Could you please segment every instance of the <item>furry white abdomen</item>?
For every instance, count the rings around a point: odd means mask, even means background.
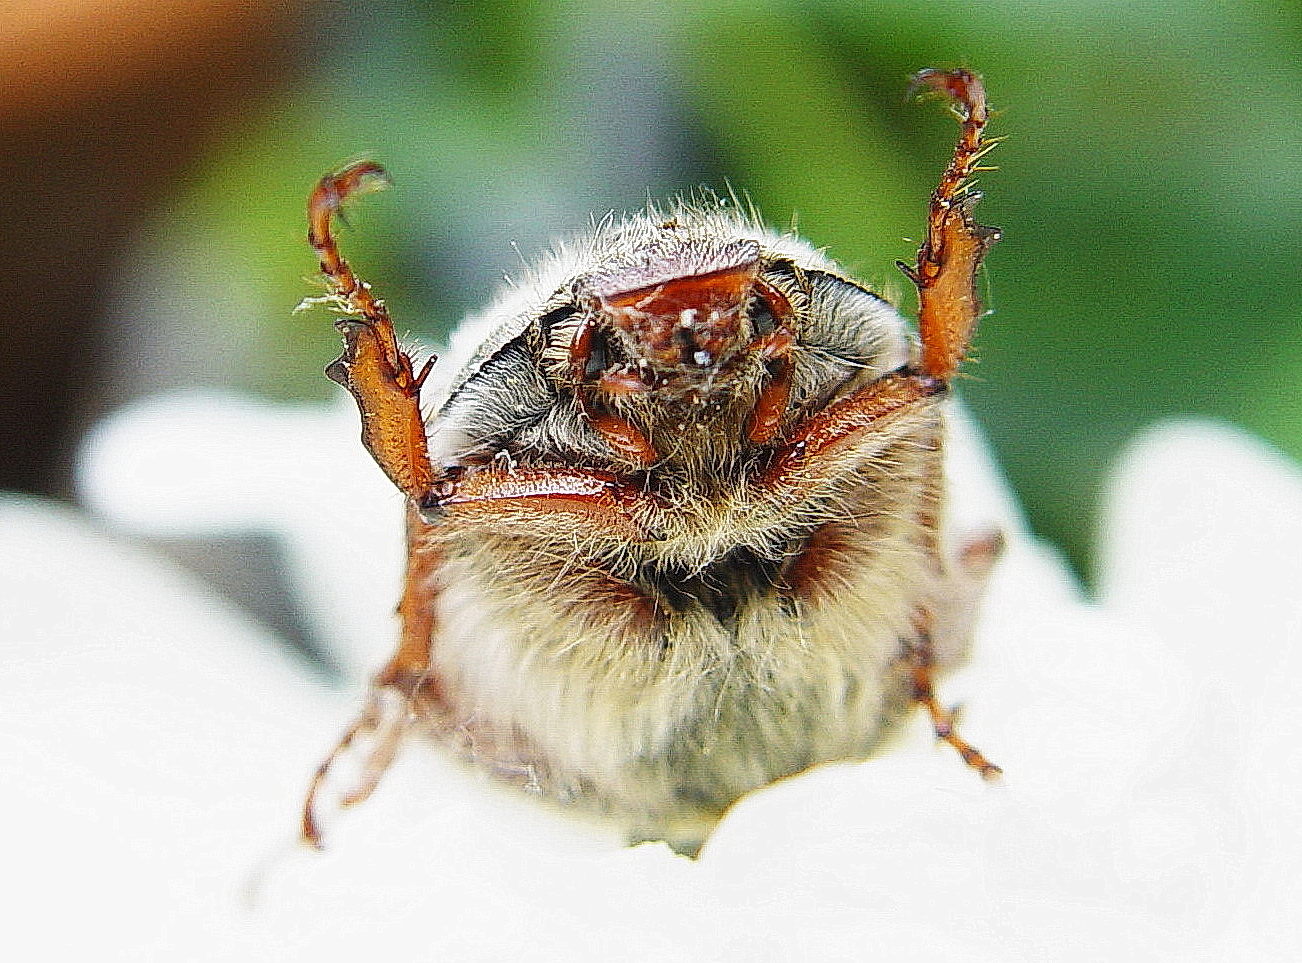
[[[746,596],[725,619],[707,605],[662,597],[613,576],[609,567],[562,544],[452,532],[443,544],[444,560],[437,574],[438,622],[432,642],[431,667],[443,704],[437,728],[475,762],[560,799],[584,802],[624,820],[634,836],[667,839],[680,849],[693,850],[727,806],[751,790],[816,764],[868,756],[912,699],[909,678],[899,659],[917,634],[919,614],[956,595],[927,523],[939,450],[932,445],[904,444],[890,452],[889,471],[861,465],[852,486],[837,492],[836,536],[812,583]],[[937,646],[952,662],[966,651],[971,612],[945,611]]]
[[[927,577],[921,566],[893,571],[900,585],[853,593],[834,605],[808,606],[795,618],[772,598],[742,610],[731,632],[704,611],[666,613],[646,625],[617,615],[605,626],[572,616],[564,599],[503,600],[486,591],[475,565],[461,560],[445,567],[439,617],[448,628],[435,642],[433,664],[449,713],[447,720],[474,760],[566,800],[588,797],[602,809],[627,817],[634,832],[659,836],[665,826],[695,816],[715,817],[742,794],[820,762],[865,756],[881,738],[884,727],[907,703],[906,681],[894,664],[911,629],[912,606],[904,602]]]

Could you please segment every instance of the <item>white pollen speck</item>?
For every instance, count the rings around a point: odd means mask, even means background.
[[[696,364],[703,367],[709,365],[712,360],[711,354],[707,351],[702,350],[694,353],[693,358]]]
[[[689,328],[695,325],[696,318],[698,313],[696,309],[687,308],[680,311],[680,324],[682,327]]]

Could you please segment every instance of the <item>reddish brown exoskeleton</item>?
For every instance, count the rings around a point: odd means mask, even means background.
[[[998,233],[973,221],[970,178],[989,148],[984,86],[971,72],[926,70],[914,84],[949,96],[961,123],[960,140],[930,204],[926,234],[914,266],[902,266],[919,291],[919,345],[896,311],[799,238],[777,235],[720,203],[683,203],[609,222],[562,249],[455,337],[456,364],[417,369],[396,338],[386,310],[338,254],[331,222],[345,198],[385,181],[378,165],[359,163],[321,181],[310,201],[311,239],[339,310],[345,351],[327,372],[354,395],[361,411],[364,444],[408,501],[408,563],[397,652],[375,678],[366,709],[316,775],[304,809],[303,836],[319,845],[318,808],[344,757],[363,767],[341,794],[344,805],[366,799],[408,734],[431,735],[506,778],[619,819],[632,839],[661,839],[694,853],[730,803],[756,788],[824,761],[865,758],[912,705],[926,707],[938,735],[986,778],[1000,771],[959,735],[933,692],[933,676],[965,657],[981,586],[1000,549],[997,535],[953,547],[941,543],[944,402],[981,313],[976,272]]]

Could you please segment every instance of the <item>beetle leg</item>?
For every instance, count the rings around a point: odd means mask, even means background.
[[[988,760],[981,752],[961,737],[957,731],[958,707],[944,708],[939,703],[933,685],[934,657],[930,632],[924,627],[919,630],[918,637],[907,648],[905,662],[911,677],[913,702],[925,708],[930,717],[936,737],[954,748],[966,764],[988,781],[997,780],[1002,774],[1002,769]],[[928,620],[924,613],[922,621]]]
[[[321,796],[341,761],[357,753],[361,758],[361,772],[354,785],[340,796],[338,805],[345,806],[363,801],[369,796],[392,761],[411,723],[411,700],[393,689],[376,685],[369,694],[366,707],[314,773],[303,805],[300,832],[301,839],[317,851],[324,849],[320,817]]]
[[[352,196],[382,188],[389,183],[387,172],[373,162],[359,162],[320,180],[309,199],[309,238],[331,290],[330,300],[344,315],[335,325],[344,337],[344,353],[325,370],[329,377],[351,391],[361,413],[363,444],[393,483],[410,498],[420,499],[430,492],[435,475],[429,459],[424,420],[420,408],[420,389],[435,359],[428,360],[418,374],[410,357],[398,343],[386,305],[372,295],[370,285],[358,279],[339,252],[331,224],[345,200]]]
[[[1004,553],[1006,538],[1001,530],[993,528],[966,539],[959,547],[958,561],[964,574],[968,577],[979,581],[982,586],[988,579],[995,564]]]
[[[340,760],[356,758],[359,770],[339,796],[339,805],[347,807],[362,802],[371,795],[413,725],[441,701],[436,680],[429,674],[430,649],[435,619],[433,576],[440,558],[429,537],[430,527],[409,503],[407,522],[408,560],[403,593],[397,610],[401,625],[399,646],[387,665],[374,678],[365,708],[313,775],[302,810],[302,839],[318,850],[322,848],[322,834],[318,817],[320,797]]]
[[[947,388],[944,383],[928,376],[900,371],[877,380],[805,421],[778,451],[758,484],[765,498],[797,499],[826,480],[845,470],[845,465],[869,456],[906,435],[919,433],[919,406],[934,405]],[[956,732],[956,710],[942,708],[936,696],[933,683],[935,664],[930,631],[930,613],[918,617],[917,637],[906,644],[904,663],[909,675],[911,701],[927,710],[937,737],[955,748],[966,763],[987,779],[997,778],[1002,771]],[[971,541],[961,548],[958,560],[966,579],[983,581],[1001,550],[1002,539],[996,532]],[[935,498],[925,498],[919,508],[919,527],[927,550],[943,567],[937,535],[939,523]],[[938,472],[926,489],[939,494],[941,483]]]
[[[585,385],[578,388],[576,392],[581,413],[593,428],[599,433],[614,452],[641,468],[651,467],[659,458],[659,454],[643,433],[628,420],[613,413],[596,410],[591,388]]]
[[[473,518],[476,524],[536,533],[554,529],[557,534],[572,535],[577,531],[628,541],[650,541],[660,537],[664,508],[653,496],[609,473],[594,470],[557,467],[537,467],[504,472],[480,469],[440,483],[420,507],[426,518]]]
[[[760,484],[772,489],[805,489],[815,479],[842,471],[846,456],[853,452],[886,447],[896,436],[888,429],[913,410],[945,393],[947,386],[935,379],[901,370],[880,378],[803,421],[776,452]]]
[[[981,312],[975,275],[987,251],[999,238],[999,231],[975,223],[970,210],[980,195],[970,189],[970,176],[980,169],[979,161],[997,143],[983,138],[989,114],[980,77],[966,70],[951,71],[925,70],[914,76],[914,87],[927,87],[951,97],[960,123],[960,134],[951,160],[931,198],[926,235],[914,267],[899,265],[919,289],[919,329],[924,347],[919,365],[884,376],[806,420],[786,441],[769,469],[767,483],[816,471],[821,463],[830,471],[835,453],[869,440],[865,437],[902,410],[943,393],[961,364]],[[757,411],[771,400],[762,393]],[[757,413],[751,422],[768,422]]]
[[[761,391],[746,426],[746,438],[754,444],[764,444],[770,441],[777,433],[788,404],[794,372],[791,356],[792,341],[769,349],[766,345],[759,350],[768,352],[770,359],[770,377]]]
[[[998,230],[977,224],[970,213],[981,194],[971,188],[970,176],[982,169],[979,162],[998,142],[983,138],[989,114],[981,78],[968,70],[923,70],[913,77],[913,89],[927,88],[950,97],[962,129],[951,160],[930,200],[926,233],[914,266],[898,264],[918,289],[919,302],[918,321],[923,347],[920,371],[947,382],[955,375],[964,358],[982,310],[977,287],[977,273],[984,256],[1001,235]]]
[[[423,417],[420,408],[420,390],[435,360],[431,357],[418,372],[397,339],[386,307],[356,275],[339,252],[332,225],[347,198],[387,186],[389,177],[379,165],[362,161],[321,179],[308,199],[309,237],[330,289],[329,302],[346,316],[335,323],[344,338],[344,354],[327,368],[327,375],[350,391],[361,413],[363,443],[390,480],[408,497],[408,568],[399,613],[401,624],[400,645],[387,666],[374,679],[366,707],[313,776],[303,808],[302,837],[315,848],[322,846],[318,812],[320,796],[342,761],[356,761],[361,768],[339,798],[342,805],[352,805],[370,796],[418,715],[420,704],[438,700],[428,669],[434,615],[432,577],[437,558],[427,537],[429,527],[414,508],[416,502],[429,496],[436,477],[429,458]]]

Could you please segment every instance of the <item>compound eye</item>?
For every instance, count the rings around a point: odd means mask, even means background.
[[[762,277],[757,279],[748,309],[749,318],[753,328],[753,338],[759,339],[774,335],[780,328],[790,334],[790,325],[793,320],[794,310],[789,298],[777,287]]]
[[[584,369],[584,380],[594,380],[602,375],[608,369],[610,361],[610,354],[606,337],[600,332],[595,332],[592,338],[590,349]]]
[[[748,309],[748,312],[754,335],[759,336],[771,334],[776,329],[778,322],[772,305],[769,298],[763,292],[758,292],[752,296]]]

